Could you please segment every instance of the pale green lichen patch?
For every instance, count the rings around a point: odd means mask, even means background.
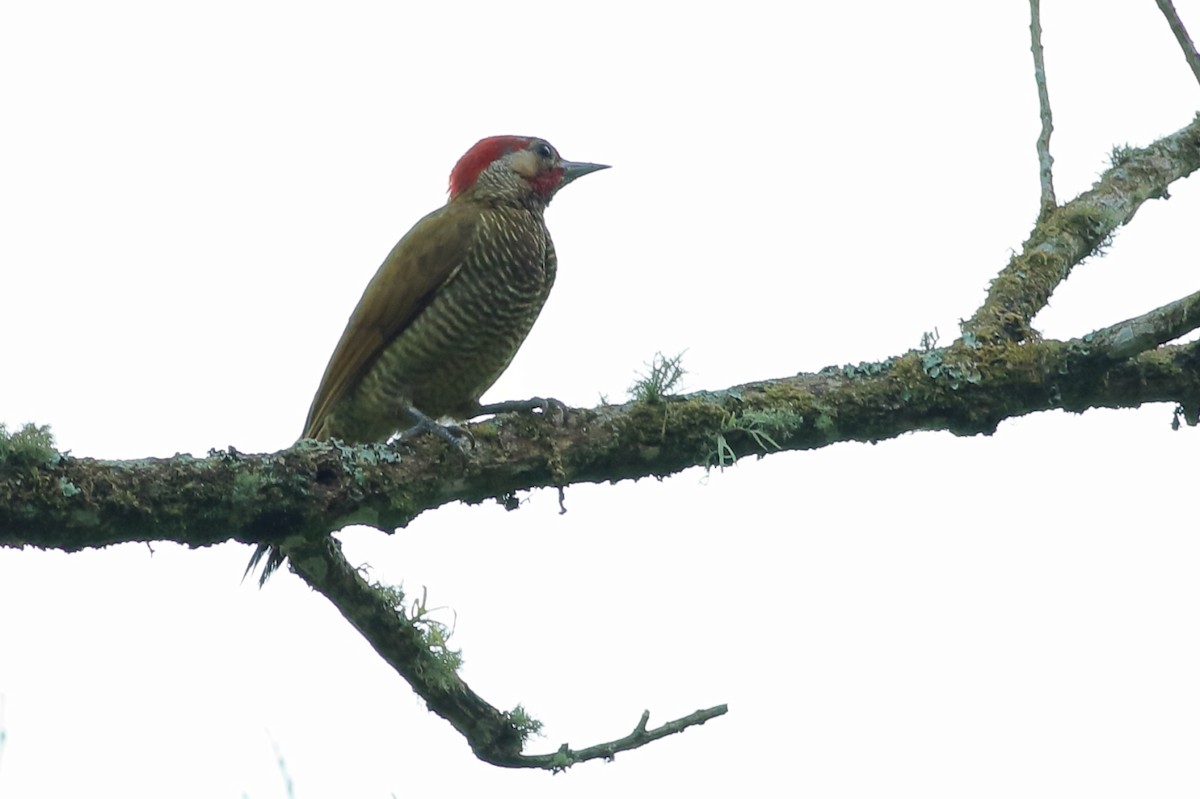
[[[982,380],[982,375],[975,362],[974,355],[953,347],[922,352],[918,355],[925,373],[934,380],[945,379],[952,391],[965,384],[979,384]]]
[[[892,368],[893,364],[893,360],[889,359],[882,362],[861,362],[856,365],[844,365],[841,369],[842,375],[849,379],[863,379],[875,377],[884,374]]]
[[[400,454],[395,448],[385,444],[374,443],[355,447],[352,452],[353,457],[358,461],[372,467],[387,464],[401,463],[402,458]]]

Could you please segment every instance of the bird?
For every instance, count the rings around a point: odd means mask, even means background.
[[[568,161],[544,138],[500,134],[479,140],[457,162],[450,173],[447,203],[419,220],[391,250],[364,291],[330,359],[310,407],[301,438],[357,444],[386,441],[398,433],[405,438],[427,431],[452,436],[436,419],[466,420],[482,414],[545,404],[544,400],[481,406],[478,399],[504,373],[538,317],[555,281],[557,257],[543,214],[558,191],[580,177],[609,167],[603,164]],[[246,569],[249,575],[265,557],[260,586],[285,560],[277,545],[260,544]]]

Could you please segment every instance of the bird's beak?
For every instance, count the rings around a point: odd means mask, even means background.
[[[574,162],[564,160],[559,163],[563,171],[559,189],[578,178],[590,173],[609,168],[609,165],[581,162]]]

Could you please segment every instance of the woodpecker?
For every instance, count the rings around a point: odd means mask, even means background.
[[[555,281],[557,259],[543,213],[557,191],[573,181],[608,165],[563,160],[553,145],[541,138],[505,135],[481,139],[460,158],[450,174],[448,202],[422,219],[396,244],[366,288],[331,357],[309,411],[302,439],[339,439],[347,443],[384,442],[397,432],[436,429],[435,418],[468,419],[485,412],[478,400],[507,368],[538,316]],[[285,560],[278,548],[260,544],[247,569],[249,574],[266,555],[261,585]]]

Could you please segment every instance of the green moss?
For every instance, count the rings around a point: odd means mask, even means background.
[[[1122,166],[1138,155],[1138,150],[1126,144],[1118,146],[1114,145],[1110,152],[1109,159],[1110,165],[1113,169]]]
[[[786,406],[793,415],[802,417],[814,413],[816,408],[816,401],[809,387],[794,383],[772,383],[763,387],[762,395],[772,407]]]
[[[500,439],[500,427],[496,417],[480,423],[474,424],[470,428],[470,433],[474,440],[476,446],[494,443]]]
[[[543,727],[543,723],[531,717],[521,705],[517,705],[514,709],[504,714],[506,720],[518,734],[523,745],[531,736],[540,735]]]
[[[1124,219],[1119,210],[1092,204],[1079,203],[1066,206],[1058,216],[1061,231],[1071,233],[1082,239],[1086,248],[1092,253],[1102,255],[1104,250],[1111,245],[1114,230],[1123,224]],[[1081,257],[1073,257],[1061,266],[1061,276],[1064,278],[1074,264],[1082,260],[1085,255]],[[1070,257],[1070,252],[1063,255]]]
[[[423,589],[420,599],[414,599],[407,618],[419,632],[426,647],[437,662],[451,672],[456,672],[461,668],[463,661],[461,650],[451,649],[448,642],[454,633],[454,628],[430,616],[433,612],[448,609],[444,607],[427,608],[427,589]],[[404,616],[404,606],[393,604],[399,614]],[[399,588],[392,589],[404,597]]]
[[[749,410],[729,413],[715,437],[715,448],[708,456],[708,463],[722,468],[737,461],[736,452],[729,442],[729,435],[740,434],[749,437],[757,447],[765,453],[782,448],[777,440],[791,438],[804,424],[804,417],[786,410],[777,408],[768,410]]]
[[[444,608],[427,608],[427,590],[423,590],[420,598],[412,600],[411,607],[407,604],[407,597],[402,587],[373,581],[371,587],[381,599],[389,605],[403,623],[410,625],[420,637],[432,660],[421,659],[416,665],[423,679],[437,685],[443,689],[450,689],[458,684],[456,674],[463,664],[462,650],[451,649],[448,642],[454,631],[452,627],[432,618],[431,614]]]
[[[682,352],[672,357],[666,357],[660,351],[646,366],[648,370],[645,374],[637,372],[637,378],[628,390],[630,400],[641,403],[659,403],[677,388],[686,372],[681,366]]]
[[[813,422],[814,428],[827,437],[832,437],[835,432],[837,427],[836,420],[837,416],[836,409],[831,408],[827,411],[822,411],[817,413]]]
[[[406,596],[401,586],[386,584],[378,582],[374,582],[370,585],[374,591],[398,613],[403,615]]]
[[[0,423],[0,469],[19,470],[53,465],[61,457],[54,446],[54,441],[49,426],[39,426],[28,423],[13,433],[9,433],[4,425]]]
[[[244,504],[253,502],[257,500],[263,485],[263,481],[259,475],[246,470],[235,470],[230,493],[231,501],[238,504]]]

